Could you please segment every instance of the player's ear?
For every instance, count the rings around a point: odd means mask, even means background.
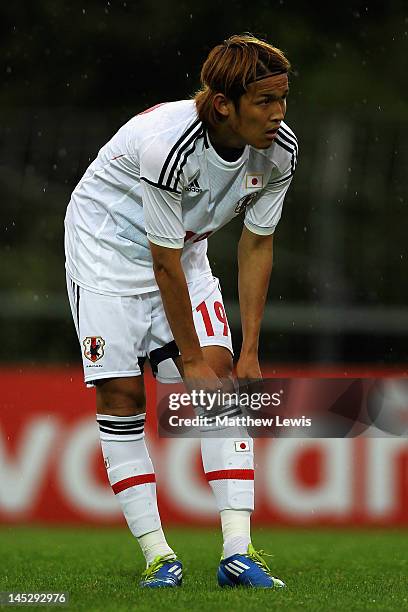
[[[227,118],[230,115],[232,103],[224,94],[218,93],[214,96],[214,100],[213,102],[215,110],[223,117]]]

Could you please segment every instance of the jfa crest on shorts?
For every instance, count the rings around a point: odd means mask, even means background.
[[[97,361],[103,357],[104,353],[105,340],[100,336],[95,336],[91,337],[87,336],[83,341],[84,349],[84,356],[89,360],[93,362]]]

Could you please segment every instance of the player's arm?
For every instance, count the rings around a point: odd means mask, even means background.
[[[165,312],[175,340],[181,354],[185,379],[203,380],[207,383],[214,379],[218,384],[218,380],[215,374],[205,361],[194,326],[191,303],[184,273],[180,260],[182,249],[168,248],[149,242],[153,260],[153,265],[156,281],[159,287]]]
[[[202,361],[202,352],[193,323],[192,310],[185,276],[180,261],[182,249],[167,248],[150,242],[155,278],[160,290],[166,315],[185,364]]]
[[[291,182],[296,163],[294,158],[296,145],[293,139],[293,150],[289,156],[284,148],[285,159],[281,160],[281,170],[273,176],[257,198],[255,202],[246,208],[244,226],[238,249],[239,277],[239,293],[243,341],[240,357],[237,366],[237,373],[240,378],[257,378],[261,376],[258,357],[259,335],[272,267],[273,249],[273,235],[281,216],[284,199]]]
[[[244,226],[238,247],[238,261],[239,273],[238,278],[239,298],[243,339],[241,351],[237,367],[237,374],[239,378],[260,378],[261,374],[258,357],[259,335],[272,267],[273,251],[273,234],[267,235],[259,235],[252,232]]]

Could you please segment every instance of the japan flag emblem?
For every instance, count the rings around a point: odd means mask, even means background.
[[[263,188],[263,174],[247,174],[246,177],[246,188],[249,189],[256,189]]]
[[[250,445],[248,440],[242,440],[238,441],[235,441],[235,451],[238,452],[249,452],[250,450]]]

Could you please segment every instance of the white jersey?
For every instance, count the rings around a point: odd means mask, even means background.
[[[162,104],[138,115],[125,124],[99,152],[97,157],[87,170],[72,194],[65,220],[66,234],[65,241],[67,273],[77,284],[94,292],[112,295],[133,295],[157,290],[148,241],[170,248],[183,248],[181,259],[187,282],[191,282],[201,276],[211,276],[211,271],[206,254],[208,237],[242,212],[246,227],[254,233],[267,235],[273,233],[281,215],[283,201],[295,170],[298,150],[296,136],[283,122],[270,148],[260,150],[247,145],[238,161],[227,162],[218,155],[212,146],[205,127],[198,118],[194,99]]]

